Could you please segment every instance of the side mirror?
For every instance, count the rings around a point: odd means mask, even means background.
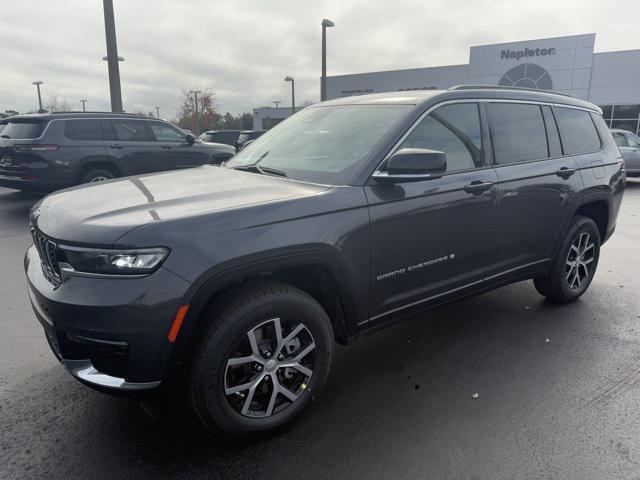
[[[195,136],[193,134],[189,133],[186,136],[186,143],[190,146],[194,144],[196,140]]]
[[[444,152],[426,149],[412,148],[404,148],[394,153],[388,161],[386,171],[376,171],[372,177],[377,181],[383,183],[392,183],[427,180],[439,178],[446,172],[447,164],[446,155]]]

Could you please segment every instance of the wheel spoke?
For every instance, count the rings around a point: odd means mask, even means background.
[[[315,349],[315,343],[313,342],[310,344],[300,352],[297,354],[294,360],[298,362],[313,350]]]
[[[256,384],[256,379],[252,380],[252,381],[232,387],[229,387],[225,388],[225,393],[226,395],[230,395],[241,392],[247,390],[248,390]]]
[[[571,287],[571,283],[569,279],[572,277],[572,273],[574,269],[576,266],[572,261],[571,263],[571,267],[567,273],[566,274],[566,281],[569,282]]]
[[[276,354],[279,353],[280,349],[282,348],[284,344],[282,334],[282,330],[281,325],[280,318],[274,318],[273,320],[276,339]]]
[[[579,287],[581,286],[581,282],[579,268],[576,268],[575,275],[575,279],[577,282],[577,286]]]
[[[594,243],[590,243],[592,244],[588,244],[583,251],[583,255],[588,251],[594,248]]]
[[[298,395],[297,395],[284,386],[280,384],[279,385],[279,392],[289,399],[292,403],[293,402],[298,399]]]
[[[241,413],[244,415],[247,415],[257,387],[259,381],[258,381],[250,388],[244,403],[242,409]],[[262,380],[263,376],[259,379]]]
[[[253,355],[248,356],[231,358],[227,361],[227,366],[235,366],[253,362],[261,362],[261,360]]]
[[[593,258],[589,258],[589,259],[582,260],[584,261],[582,262],[584,265],[588,265],[592,263],[594,259]]]
[[[251,348],[253,355],[257,356],[261,355],[258,349],[256,336],[255,333],[255,329],[251,329],[247,334],[251,347]]]
[[[282,368],[292,368],[297,370],[301,373],[310,378],[313,373],[313,371],[299,363],[295,363],[288,364],[284,364],[283,363]]]
[[[272,391],[270,399],[264,416],[268,416],[272,415],[278,393],[280,390],[280,385],[278,381],[276,376],[272,376]]]
[[[282,344],[278,346],[276,353],[276,355],[278,355],[286,345],[298,335],[299,335],[304,328],[305,328],[303,324],[299,324],[282,340]]]

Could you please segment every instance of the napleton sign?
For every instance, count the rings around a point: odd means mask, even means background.
[[[519,60],[523,58],[532,57],[543,56],[556,55],[556,49],[552,47],[548,48],[537,48],[533,49],[527,48],[520,50],[509,50],[511,49],[501,50],[501,59],[514,59]]]

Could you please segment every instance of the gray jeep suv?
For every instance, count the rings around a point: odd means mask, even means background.
[[[235,148],[226,145],[201,143],[166,121],[128,114],[74,112],[46,114],[24,115],[8,118],[0,134],[0,186],[22,190],[47,192],[83,183],[91,183],[119,177],[220,163],[235,155]]]
[[[176,172],[140,175],[56,193],[45,198],[30,212],[34,242],[25,255],[30,302],[54,352],[71,375],[93,388],[122,393],[184,391],[200,419],[211,429],[237,436],[255,436],[286,424],[317,398],[330,369],[334,342],[346,344],[364,334],[438,306],[519,281],[533,279],[537,290],[554,303],[572,302],[584,294],[596,272],[601,245],[613,234],[626,180],[623,161],[597,106],[568,96],[505,88],[459,87],[444,91],[397,92],[337,99],[307,107],[269,131],[221,167],[208,166]]]

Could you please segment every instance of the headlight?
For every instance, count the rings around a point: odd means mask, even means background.
[[[165,248],[153,248],[147,249],[125,250],[92,249],[66,246],[59,246],[58,260],[62,271],[69,274],[78,273],[105,275],[146,275],[156,270],[168,255],[169,250]]]

